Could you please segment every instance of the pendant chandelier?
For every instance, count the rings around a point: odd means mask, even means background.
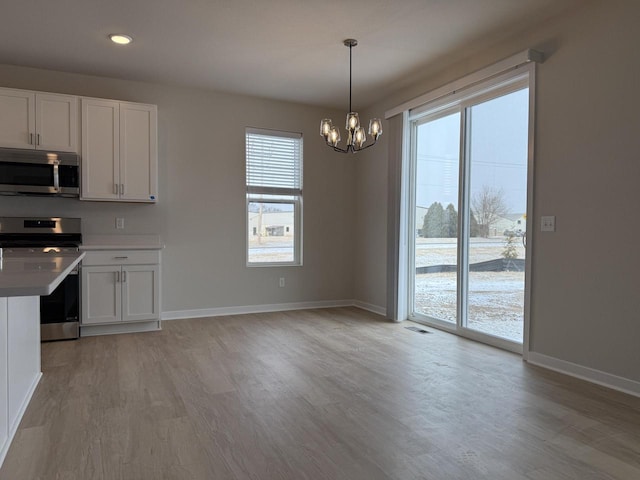
[[[382,133],[382,123],[379,118],[370,119],[368,133],[372,138],[374,142],[365,146],[366,138],[365,130],[360,124],[358,113],[352,110],[352,49],[359,43],[354,39],[347,39],[342,43],[349,48],[349,112],[346,117],[346,123],[347,137],[346,148],[340,148],[338,145],[341,139],[339,129],[333,124],[331,119],[324,119],[321,121],[320,134],[325,140],[328,146],[332,147],[334,151],[345,153],[355,153],[375,145],[379,137]]]

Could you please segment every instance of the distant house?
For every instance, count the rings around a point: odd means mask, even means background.
[[[292,237],[294,234],[294,212],[281,212],[249,212],[248,233],[250,238],[259,235],[263,237]]]
[[[424,218],[428,211],[428,207],[416,206],[415,227],[416,232],[415,233],[416,237],[420,236],[424,221]]]
[[[513,232],[514,235],[522,235],[526,230],[526,214],[522,213],[510,213],[499,217],[492,227],[490,232],[490,236],[497,236],[508,235],[509,232]]]

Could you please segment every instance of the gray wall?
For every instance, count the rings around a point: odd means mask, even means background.
[[[637,208],[640,177],[640,125],[638,80],[640,76],[640,63],[638,59],[640,1],[613,0],[605,2],[588,2],[581,8],[471,56],[465,61],[440,69],[436,67],[424,72],[424,80],[373,107],[377,114],[510,55],[531,47],[544,51],[548,59],[538,68],[537,76],[533,238],[533,270],[531,316],[531,351],[636,381],[640,380],[640,334],[639,255],[640,222],[634,220]],[[386,303],[386,279],[378,262],[387,255],[385,242],[377,236],[387,228],[386,215],[369,216],[370,205],[384,211],[387,150],[372,150],[359,160],[356,171],[358,216],[358,224],[356,242],[356,265],[369,267],[356,269],[355,296],[362,301],[384,307]],[[539,226],[540,215],[556,215],[557,232],[541,234]],[[395,140],[387,138],[388,145],[392,146]]]
[[[86,234],[159,233],[166,245],[163,256],[162,308],[164,312],[254,305],[345,300],[353,300],[353,243],[355,207],[355,168],[353,162],[325,148],[318,132],[320,119],[329,116],[336,118],[344,114],[315,107],[198,90],[10,66],[0,64],[0,86],[118,99],[158,105],[159,149],[159,202],[155,205],[87,202],[71,199],[0,196],[0,216],[39,215],[81,216]],[[244,132],[246,126],[303,132],[304,138],[304,267],[246,268],[245,263],[245,241]],[[125,217],[125,231],[115,230],[115,216]],[[278,288],[278,277],[286,277],[286,288]]]

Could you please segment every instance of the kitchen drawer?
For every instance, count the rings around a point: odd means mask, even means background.
[[[85,257],[82,261],[82,266],[115,265],[135,265],[160,264],[160,250],[109,250],[107,251],[87,251]]]

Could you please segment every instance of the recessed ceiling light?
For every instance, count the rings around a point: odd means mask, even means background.
[[[109,37],[111,40],[113,42],[120,45],[126,45],[132,42],[132,37],[128,35],[122,34],[110,34]]]

